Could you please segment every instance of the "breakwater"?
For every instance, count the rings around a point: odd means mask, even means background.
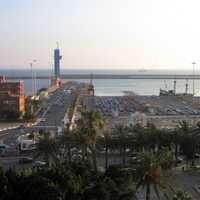
[[[124,75],[116,74],[94,74],[91,76],[91,74],[64,74],[59,78],[64,79],[89,79],[92,77],[94,79],[200,79],[200,75],[180,75],[162,74],[122,74]],[[7,79],[31,79],[31,76],[8,76]],[[48,76],[37,76],[37,79],[49,79],[52,77]]]

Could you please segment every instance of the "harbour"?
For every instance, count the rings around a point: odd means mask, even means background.
[[[200,200],[200,54],[199,38],[200,29],[197,24],[197,20],[200,16],[200,1],[191,1],[129,0],[125,1],[119,0],[84,0],[70,1],[62,0],[58,1],[50,0],[15,0],[11,1],[0,1],[1,38],[0,65],[0,200],[8,200],[12,199],[21,200],[90,200]]]

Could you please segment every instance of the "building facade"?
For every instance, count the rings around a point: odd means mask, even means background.
[[[55,77],[59,78],[60,76],[60,61],[62,57],[60,54],[60,49],[58,48],[54,50],[54,73]]]
[[[6,110],[13,111],[17,113],[21,113],[25,112],[25,103],[24,86],[24,82],[22,81],[14,82],[10,82],[6,81],[5,77],[0,77],[0,104],[1,110]]]

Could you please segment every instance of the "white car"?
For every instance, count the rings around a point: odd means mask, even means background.
[[[34,161],[32,165],[32,166],[37,168],[38,167],[42,167],[46,165],[46,162],[40,161]]]
[[[41,118],[40,121],[41,122],[46,122],[46,119],[45,118]]]

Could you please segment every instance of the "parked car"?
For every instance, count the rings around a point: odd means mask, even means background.
[[[18,128],[21,129],[22,129],[26,128],[24,124],[20,124]]]
[[[200,158],[200,154],[199,153],[195,153],[195,158]]]
[[[136,157],[138,154],[136,152],[132,152],[134,153],[128,154],[128,157]]]
[[[5,155],[6,148],[7,149],[10,147],[8,145],[4,144],[0,144],[0,155],[3,156]]]
[[[135,156],[131,157],[130,158],[131,161],[135,161],[139,158]]]
[[[128,153],[132,150],[128,148],[126,148],[125,152],[126,150],[126,153]]]
[[[29,157],[23,157],[19,159],[19,164],[25,164],[32,163],[33,162],[33,158]]]
[[[46,122],[46,118],[42,118],[41,117],[40,122]]]
[[[184,159],[181,157],[177,157],[176,163],[178,164],[182,163]]]
[[[32,165],[34,169],[35,168],[38,168],[46,166],[46,162],[40,161],[34,161]]]
[[[138,157],[132,157],[129,159],[129,163],[133,164],[137,164],[141,162],[141,159]]]

